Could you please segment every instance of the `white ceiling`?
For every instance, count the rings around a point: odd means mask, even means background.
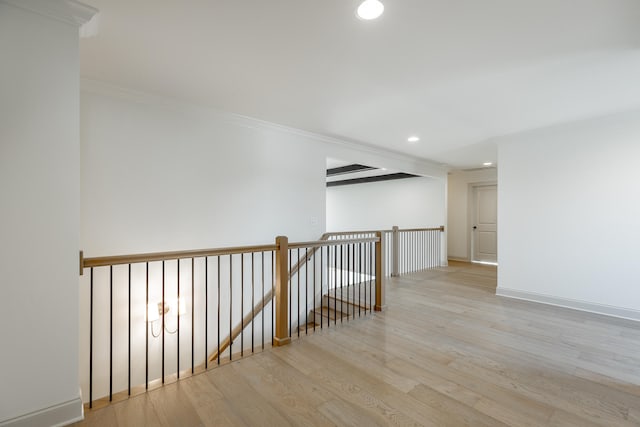
[[[100,9],[98,36],[81,40],[81,76],[144,91],[180,98],[228,111],[331,136],[361,142],[463,168],[497,160],[491,137],[640,107],[640,0],[384,0],[385,14],[377,21],[361,21],[354,16],[358,0],[83,0]],[[409,144],[405,139],[414,133],[422,138],[418,144]]]

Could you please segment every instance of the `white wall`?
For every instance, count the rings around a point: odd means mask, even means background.
[[[327,217],[327,231],[369,230],[382,229],[389,229],[396,224],[401,228],[410,228],[446,225],[445,188],[447,182],[443,179],[420,177],[404,179],[361,184],[330,187],[326,189]]]
[[[79,122],[78,29],[73,12],[64,1],[47,2],[29,1],[20,2],[27,10],[0,1],[0,139],[0,283],[3,293],[0,315],[0,425],[11,424],[36,426],[63,423],[78,419],[82,413],[78,384],[78,295],[77,291],[79,227]]]
[[[291,240],[315,239],[324,231],[324,157],[322,151],[309,140],[271,130],[241,126],[215,114],[152,102],[144,98],[132,101],[122,97],[101,95],[90,90],[82,91],[82,246],[87,256],[150,251],[190,249],[273,242],[276,234],[288,235]]]
[[[448,257],[454,259],[470,260],[470,255],[469,232],[472,225],[469,217],[470,213],[469,206],[471,202],[470,192],[470,185],[483,183],[494,184],[497,182],[497,171],[495,167],[471,171],[457,171],[451,172],[448,176],[448,208],[447,212],[448,230]]]
[[[277,234],[289,235],[290,240],[313,240],[325,231],[325,157],[354,158],[374,164],[384,163],[406,171],[443,177],[444,171],[427,163],[333,140],[267,123],[237,117],[153,96],[110,87],[100,83],[84,81],[81,102],[82,178],[82,246],[87,256],[272,242]]]
[[[219,112],[165,98],[118,88],[94,81],[83,81],[81,100],[81,246],[89,257],[94,256],[269,243],[278,235],[287,235],[291,241],[316,240],[325,231],[326,157],[335,157],[394,167],[412,172],[439,176],[439,197],[444,198],[444,171],[432,164],[272,124]],[[108,394],[108,316],[109,282],[108,271],[95,269],[94,399]],[[133,355],[132,384],[137,385],[144,380],[144,339],[145,267],[134,266],[132,272],[132,317]],[[114,319],[115,392],[126,388],[127,313],[116,308]],[[84,399],[88,400],[89,275],[85,273],[80,282],[81,314],[80,373]],[[114,304],[126,308],[126,267],[114,267]],[[204,360],[203,332],[204,316],[202,305],[196,304],[196,365]],[[160,265],[150,265],[150,302],[159,300],[162,279]],[[159,339],[150,338],[150,376],[155,379],[160,373]],[[168,298],[176,298],[176,263],[166,263],[166,290]],[[195,301],[203,301],[203,262],[199,259],[195,269],[196,284]],[[187,309],[190,313],[190,266],[187,262],[181,269],[181,283],[186,283]],[[190,366],[190,344],[181,346],[181,370]],[[209,318],[209,344],[217,341],[217,318]],[[167,374],[175,372],[175,352],[172,348],[166,355]],[[221,326],[223,339],[228,326],[228,312],[223,308]],[[444,201],[440,200],[437,226],[444,220]],[[236,274],[233,287],[234,301],[238,301],[240,292]],[[215,258],[209,268],[209,277],[216,278]],[[227,283],[225,270],[228,258],[222,266],[222,282]],[[223,304],[229,295],[225,287],[220,297]],[[174,335],[168,337],[167,346],[175,345]],[[181,331],[190,336],[188,321]],[[240,311],[234,311],[234,323],[240,319]],[[267,278],[272,276],[267,264]],[[250,307],[250,297],[244,307]]]
[[[525,298],[640,319],[640,263],[637,258],[640,236],[640,166],[640,112],[566,125],[501,139],[499,147],[499,294]]]
[[[179,250],[273,243],[276,235],[287,235],[291,241],[316,240],[324,231],[324,191],[325,159],[323,147],[306,138],[268,128],[235,122],[229,116],[144,95],[109,89],[94,83],[83,85],[81,101],[82,181],[82,246],[87,256]],[[94,284],[94,372],[93,399],[105,396],[109,389],[109,304],[98,303],[109,300],[109,269],[96,269]],[[190,314],[192,303],[195,308],[195,364],[200,366],[217,341],[217,316],[209,316],[209,350],[204,350],[204,262],[200,258],[195,265],[196,295],[192,302],[190,292],[191,266],[183,262],[181,273],[182,293]],[[115,333],[114,338],[114,391],[125,390],[127,382],[127,295],[126,266],[114,268]],[[144,384],[145,326],[145,266],[134,265],[132,272],[132,385]],[[81,318],[80,375],[85,401],[89,400],[89,278],[87,273],[80,282]],[[149,337],[150,380],[161,376],[161,339]],[[149,297],[152,305],[161,300],[162,269],[158,262],[150,265]],[[167,375],[176,371],[176,335],[167,334],[165,364]],[[166,294],[169,301],[177,297],[176,262],[166,264]],[[224,284],[221,291],[221,340],[229,331],[228,286]],[[233,328],[240,320],[240,286],[237,277],[233,284],[234,314]],[[215,279],[217,275],[217,259],[211,259],[209,267],[211,285],[210,304],[216,304]],[[181,341],[181,370],[191,365],[190,343]],[[223,284],[228,282],[228,259],[223,259],[221,267]],[[180,329],[184,337],[191,337],[190,315]],[[251,306],[250,292],[245,290],[245,308]],[[267,278],[271,278],[270,257],[267,253]],[[240,272],[239,260],[236,256],[234,270]]]

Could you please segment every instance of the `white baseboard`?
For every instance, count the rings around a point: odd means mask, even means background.
[[[38,426],[46,427],[53,426],[51,427],[65,426],[80,421],[84,419],[84,409],[81,397],[79,396],[72,400],[39,410],[14,418],[3,421],[0,421],[0,427],[40,427]]]
[[[451,261],[466,262],[470,262],[470,259],[468,258],[449,257],[448,257],[448,260]]]
[[[631,320],[636,321],[640,321],[640,311],[630,309],[583,301],[524,291],[498,287],[496,290],[496,295],[504,297],[523,300],[550,305],[573,309],[593,313]]]

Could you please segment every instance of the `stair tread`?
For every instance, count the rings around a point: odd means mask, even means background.
[[[368,292],[366,300],[363,293],[359,296],[357,291],[354,300],[353,289],[346,290],[346,287],[344,293],[338,292],[337,294],[331,290],[323,296],[329,299],[334,299],[338,301],[363,308],[369,309],[371,307],[368,303],[369,297],[370,299]]]
[[[309,330],[309,331],[313,329],[315,325],[315,327],[319,327],[320,325],[319,323],[311,322],[310,322],[305,325],[302,325],[298,328],[301,332]]]
[[[343,316],[347,316],[347,313],[339,310],[334,310],[334,308],[333,307],[329,307],[323,306],[323,307],[312,310],[313,313],[321,316],[326,318],[327,317],[331,319],[332,320],[334,320],[339,317]]]

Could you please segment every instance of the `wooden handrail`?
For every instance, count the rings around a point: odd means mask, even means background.
[[[369,234],[374,234],[378,232],[379,231],[386,232],[390,232],[393,230],[364,230],[362,231],[354,231],[332,232],[328,232],[323,234],[323,237],[339,236],[346,235]],[[325,240],[322,238],[321,236],[321,240]]]
[[[81,269],[84,268],[150,262],[167,260],[171,260],[212,256],[219,256],[246,253],[275,251],[278,246],[271,244],[267,245],[248,246],[206,249],[150,253],[101,257],[81,258]]]
[[[272,244],[268,245],[260,245],[205,249],[148,253],[127,255],[121,255],[101,257],[83,257],[82,251],[80,257],[80,272],[85,268],[159,261],[214,256],[220,256],[245,253],[275,251],[278,246]],[[323,234],[320,239],[316,241],[293,243],[289,245],[289,249],[306,248],[314,248],[314,253],[319,247],[343,244],[373,242],[377,241],[375,237],[368,238],[342,239],[338,242],[329,241],[329,237],[365,234],[374,234],[380,231],[387,233],[394,230],[364,230],[362,231],[328,232]],[[444,231],[444,226],[434,228],[424,228],[398,229],[398,232],[431,231]],[[294,266],[291,273],[297,272],[298,266]],[[312,254],[306,254],[307,258]]]
[[[291,277],[297,273],[304,261],[315,254],[320,247],[329,246],[335,246],[347,243],[355,243],[378,242],[377,238],[343,239],[334,241],[330,241],[329,238],[333,236],[340,236],[358,234],[375,234],[377,231],[354,231],[350,232],[328,232],[323,234],[318,241],[311,242],[293,243],[289,244],[289,248],[311,248],[311,251],[307,250],[305,253],[290,270],[290,275]]]
[[[306,250],[304,255],[299,259],[295,265],[290,268],[289,276],[291,277],[298,272],[303,262],[316,253],[319,247],[314,247],[310,254],[308,250]],[[319,241],[324,241],[328,239],[334,233],[325,233],[320,237]]]
[[[390,233],[394,231],[393,229],[388,229],[384,230],[374,230],[352,231],[334,232],[330,232],[324,233],[320,240],[324,240],[329,237],[334,236],[354,235],[361,234],[374,234],[380,231],[384,233]],[[396,231],[403,232],[428,231],[438,231],[445,232],[445,226],[443,225],[438,227],[416,228],[399,229]]]
[[[419,228],[403,229],[399,229],[396,231],[401,232],[407,232],[426,231],[439,231],[443,232],[445,231],[445,227],[443,224],[443,226],[431,228]],[[392,231],[394,230],[389,230]]]
[[[266,252],[277,250],[277,246],[272,244],[270,245],[260,245],[205,249],[162,252],[112,256],[100,257],[80,257],[80,265],[81,269],[86,268],[116,265],[141,263],[168,260],[184,259],[247,253]],[[354,243],[375,242],[377,238],[346,239],[338,241],[331,241],[321,238],[321,240],[295,243],[290,243],[289,248],[306,248],[338,245],[348,243]],[[322,237],[330,237],[334,233],[325,233]]]
[[[293,243],[289,243],[289,249],[308,248],[317,248],[327,246],[337,246],[345,244],[366,243],[374,243],[380,240],[378,237],[369,237],[367,238],[350,239],[334,240],[322,240],[305,242]]]

